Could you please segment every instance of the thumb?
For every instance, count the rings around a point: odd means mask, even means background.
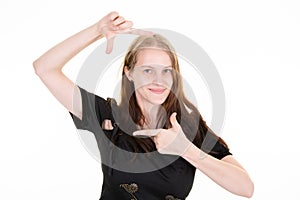
[[[178,122],[177,121],[176,117],[177,113],[175,112],[173,112],[170,117],[170,121],[173,129],[174,127],[175,129],[180,128],[180,126]]]
[[[109,54],[112,52],[114,41],[114,37],[107,39],[107,44],[106,53]]]

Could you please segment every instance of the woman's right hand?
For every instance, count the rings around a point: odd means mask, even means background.
[[[132,27],[133,25],[132,21],[127,20],[123,17],[118,14],[117,12],[113,11],[108,14],[101,19],[97,24],[97,30],[106,37],[107,41],[107,44],[106,53],[110,54],[113,48],[113,43],[114,39],[117,34],[128,33],[142,35],[149,35],[154,34],[151,32],[137,29],[133,29]]]
[[[47,87],[60,103],[81,120],[82,116],[82,103],[80,91],[76,84],[62,73],[62,69],[68,61],[85,48],[102,37],[106,37],[107,41],[107,46],[106,53],[111,53],[113,46],[113,39],[118,34],[128,33],[141,35],[152,34],[150,32],[132,28],[133,24],[131,21],[127,21],[116,12],[111,12],[96,23],[75,34],[51,48],[36,60],[33,63],[34,68],[36,73]]]

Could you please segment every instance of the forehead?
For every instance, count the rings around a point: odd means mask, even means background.
[[[137,58],[136,66],[147,65],[161,65],[170,66],[172,65],[170,57],[166,51],[159,49],[151,48],[147,48],[142,50],[138,53]]]

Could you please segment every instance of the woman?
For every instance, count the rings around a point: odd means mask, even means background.
[[[36,73],[52,93],[69,111],[77,128],[91,131],[95,135],[101,155],[104,180],[100,199],[178,199],[185,199],[191,190],[196,168],[201,171],[222,187],[235,194],[249,198],[253,195],[254,186],[247,172],[233,157],[224,141],[213,133],[205,123],[196,107],[188,101],[184,94],[177,57],[173,48],[164,37],[132,28],[132,22],[126,20],[116,12],[111,12],[95,24],[74,35],[52,48],[35,61],[33,65]],[[131,33],[140,35],[129,48],[124,60],[121,93],[121,101],[119,105],[112,99],[104,99],[87,91],[74,83],[62,73],[62,67],[79,52],[92,43],[104,37],[107,39],[107,54],[112,51],[114,36],[124,33]],[[146,168],[152,164],[155,168]]]

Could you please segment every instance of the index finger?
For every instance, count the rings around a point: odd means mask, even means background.
[[[110,20],[112,20],[116,19],[119,15],[119,13],[115,11],[113,11],[108,14],[107,15]]]
[[[152,137],[157,135],[161,130],[162,129],[147,129],[145,130],[140,130],[133,132],[133,136],[143,136]]]
[[[113,38],[109,38],[107,41],[107,44],[106,53],[109,54],[112,52],[114,40],[114,37],[111,37]]]

